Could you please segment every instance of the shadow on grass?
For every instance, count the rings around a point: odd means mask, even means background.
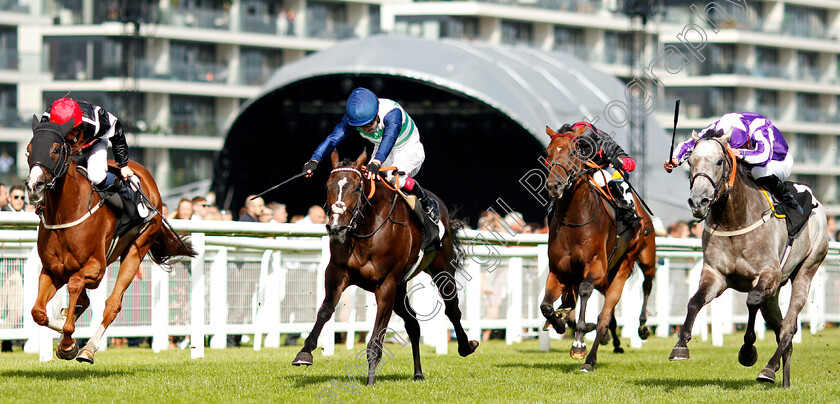
[[[761,386],[772,387],[774,384],[766,384],[760,383],[754,380],[730,380],[708,379],[678,379],[656,378],[649,378],[632,382],[635,384],[644,387],[653,387],[664,388],[665,393],[684,388],[693,388],[713,386],[727,390],[741,390],[755,386]]]
[[[104,370],[96,369],[88,369],[81,368],[77,369],[50,369],[28,370],[15,370],[0,372],[0,377],[19,377],[31,379],[49,379],[61,381],[66,380],[71,380],[97,378],[110,378],[117,376],[134,375],[136,371],[123,371],[111,369]]]
[[[354,386],[354,379],[357,386],[364,387],[367,385],[367,377],[354,372],[350,375],[350,379],[346,374],[324,375],[299,375],[294,378],[295,387],[302,388],[309,387],[317,384],[328,383],[339,386],[343,384],[352,389]],[[375,379],[375,383],[399,381],[412,381],[413,374],[387,374],[385,375],[377,375]],[[333,381],[336,383],[331,383]]]
[[[537,369],[543,370],[558,371],[564,373],[581,373],[580,369],[584,362],[580,360],[579,362],[559,363],[510,363],[495,365],[493,367],[504,368],[520,368],[536,370]],[[594,373],[601,369],[609,368],[609,364],[608,364],[597,363],[594,368]]]

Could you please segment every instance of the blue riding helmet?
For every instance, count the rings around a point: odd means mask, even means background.
[[[379,103],[376,95],[368,89],[359,87],[354,90],[348,98],[346,105],[346,113],[350,125],[358,127],[363,126],[369,123],[374,119],[378,112]]]

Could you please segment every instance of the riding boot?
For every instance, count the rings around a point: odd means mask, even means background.
[[[436,223],[440,221],[440,208],[437,200],[428,196],[428,195],[420,185],[415,180],[411,193],[418,197],[427,215],[432,221]]]
[[[803,210],[783,181],[774,175],[770,175],[764,177],[756,178],[755,182],[762,187],[774,195],[781,204],[783,208],[790,237],[794,237],[804,225],[805,219]]]
[[[804,213],[801,207],[783,181],[774,175],[770,175],[765,177],[757,178],[756,177],[755,182],[773,194],[781,204],[785,207],[786,213],[794,213],[802,216]]]
[[[642,220],[636,213],[634,205],[629,201],[632,200],[632,193],[630,193],[628,187],[621,185],[624,185],[623,181],[610,181],[608,185],[616,204],[616,218],[624,222],[628,228],[633,228]]]

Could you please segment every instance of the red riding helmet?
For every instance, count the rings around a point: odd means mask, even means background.
[[[60,98],[53,103],[50,109],[50,121],[61,125],[71,120],[72,118],[75,127],[82,123],[82,112],[77,102],[69,98]]]

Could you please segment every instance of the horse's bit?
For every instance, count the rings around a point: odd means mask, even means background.
[[[54,143],[60,143],[59,156],[58,161],[54,162],[49,158],[49,151],[37,155],[33,154],[29,163],[30,169],[36,165],[40,166],[46,171],[51,174],[53,178],[45,186],[49,189],[53,189],[58,179],[62,177],[67,172],[69,165],[70,146],[61,135],[59,129],[55,128],[50,125],[46,125],[39,128],[33,136],[33,152],[36,148],[36,144],[39,151],[50,148],[45,146]]]
[[[690,179],[690,189],[693,189],[694,182],[699,177],[707,178],[714,187],[714,196],[712,203],[716,202],[723,195],[719,194],[723,184],[730,180],[728,172],[729,173],[734,163],[725,157],[730,156],[730,155],[721,141],[715,138],[707,138],[703,140],[713,141],[720,146],[723,152],[726,165],[720,178],[716,181],[704,172],[699,172],[693,175]]]

